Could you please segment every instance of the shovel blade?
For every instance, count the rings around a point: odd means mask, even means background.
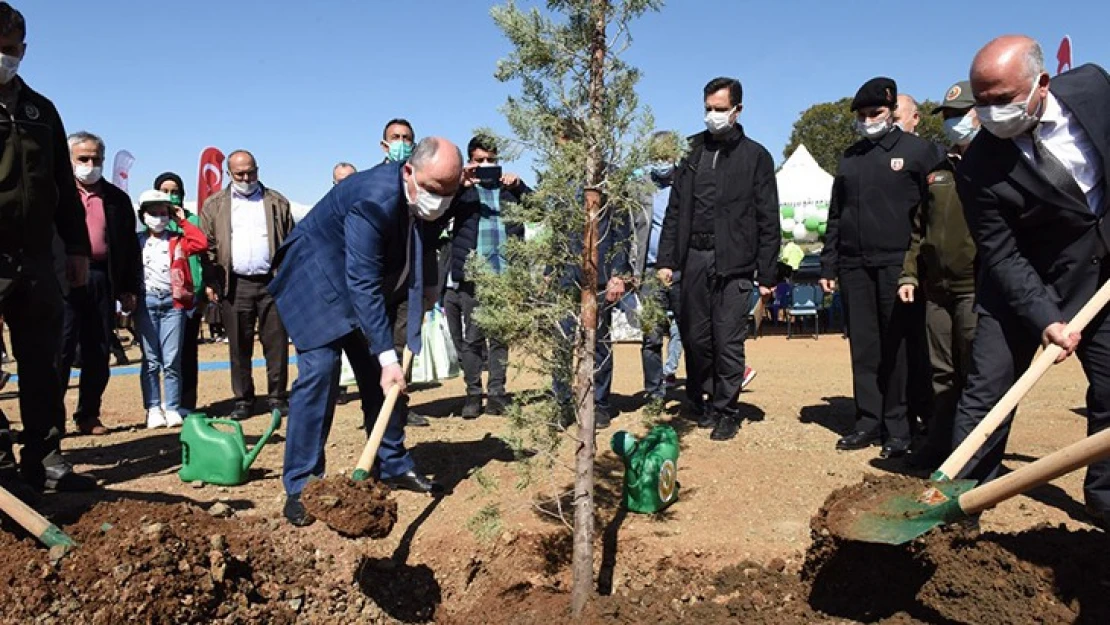
[[[844,538],[856,541],[897,545],[912,541],[938,526],[960,520],[967,517],[959,505],[959,496],[977,486],[975,480],[955,480],[951,481],[930,481],[924,491],[918,487],[880,499],[864,502],[851,511],[851,519],[838,533]]]

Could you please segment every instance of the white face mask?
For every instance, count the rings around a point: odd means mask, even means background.
[[[409,192],[407,183],[404,185],[405,193],[409,208],[413,215],[426,221],[434,221],[444,214],[449,206],[452,198],[451,196],[442,196],[426,191],[415,181],[415,171],[411,175],[413,183],[417,190],[417,196],[414,202]]]
[[[167,228],[169,221],[169,216],[154,216],[148,213],[144,213],[144,223],[149,229],[156,233],[160,233]]]
[[[727,111],[722,112],[718,111],[711,111],[707,112],[704,119],[707,130],[712,134],[717,135],[728,131],[734,125],[730,118],[734,108]]]
[[[866,122],[858,120],[855,123],[855,128],[858,134],[873,141],[877,141],[887,134],[892,130],[891,118],[889,116],[881,120],[870,122]]]
[[[78,164],[74,169],[75,178],[83,184],[88,185],[96,184],[102,178],[102,167],[85,164]]]
[[[231,186],[236,192],[245,197],[250,197],[259,189],[259,181],[249,182],[232,181]]]
[[[970,112],[962,117],[948,119],[943,122],[945,134],[951,143],[961,146],[965,146],[969,145],[979,131],[978,127],[974,126],[974,119]]]
[[[6,84],[13,80],[17,74],[21,59],[19,57],[5,54],[0,54],[0,84]]]
[[[983,126],[992,134],[1001,139],[1010,139],[1026,132],[1038,123],[1039,115],[1030,114],[1028,109],[1038,85],[1041,73],[1034,78],[1029,94],[1024,102],[1012,102],[1008,104],[976,106],[976,110]]]

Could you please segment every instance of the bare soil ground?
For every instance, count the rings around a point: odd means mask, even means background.
[[[519,467],[507,442],[508,426],[502,418],[459,419],[464,386],[458,379],[412,393],[413,409],[432,417],[431,428],[408,428],[408,443],[420,468],[450,488],[451,494],[439,500],[404,492],[392,494],[398,505],[397,526],[384,540],[343,538],[320,522],[298,530],[280,520],[283,428],[257,458],[248,483],[239,487],[192,486],[177,479],[180,449],[175,430],[144,430],[138,376],[114,376],[105,398],[104,421],[114,431],[107,437],[74,437],[63,442],[70,459],[103,482],[101,493],[48,495],[40,507],[83,544],[56,564],[29,539],[0,531],[0,619],[4,622],[116,622],[120,613],[140,622],[481,622],[548,623],[565,621],[571,545],[565,526],[550,515],[571,481],[570,471],[518,491]],[[681,434],[680,500],[660,516],[627,515],[618,510],[622,465],[606,446],[617,428],[645,434],[638,346],[617,346],[613,404],[622,414],[599,437],[597,566],[602,597],[591,607],[590,620],[597,622],[842,622],[935,623],[1110,622],[1105,596],[1110,589],[1110,549],[1106,535],[1089,527],[1082,503],[1082,473],[1073,474],[983,514],[980,538],[954,531],[936,532],[903,549],[834,544],[810,523],[831,491],[860,481],[863,475],[907,471],[900,461],[879,461],[876,449],[848,453],[834,451],[835,438],[850,429],[853,412],[847,342],[832,334],[816,340],[769,336],[748,343],[749,362],[760,374],[743,397],[746,421],[736,440],[718,444],[679,415],[676,393],[662,418]],[[1084,435],[1083,405],[1086,382],[1074,359],[1051,370],[1020,408],[1005,464],[1015,469]],[[327,450],[330,473],[351,470],[365,440],[358,401],[339,406]],[[230,411],[227,370],[201,373],[201,401],[214,404],[212,412]],[[252,443],[267,427],[261,401],[258,415],[243,424]],[[227,360],[226,345],[202,345],[201,361]],[[15,386],[0,395],[0,406],[18,422]],[[510,392],[533,387],[537,381],[522,375],[510,379]],[[76,401],[76,382],[66,398],[71,411]],[[256,386],[265,389],[263,371],[256,368]]]

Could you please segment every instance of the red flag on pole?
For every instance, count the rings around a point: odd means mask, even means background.
[[[1061,42],[1057,54],[1058,65],[1057,74],[1062,73],[1066,69],[1070,70],[1072,67],[1072,44],[1070,36],[1065,36]]]
[[[223,171],[222,166],[225,158],[223,153],[215,147],[207,147],[202,152],[200,156],[198,190],[197,209],[198,215],[201,210],[206,199],[223,188]]]

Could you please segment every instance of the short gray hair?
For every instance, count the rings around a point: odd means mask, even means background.
[[[96,145],[98,153],[103,157],[105,154],[105,145],[103,140],[98,136],[86,131],[79,131],[69,135],[67,139],[70,150],[72,150],[76,145],[87,142],[92,142]]]
[[[357,172],[357,168],[352,164],[348,162],[339,162],[333,167],[333,171],[342,168],[349,168]]]
[[[408,160],[414,169],[419,169],[436,159],[441,139],[434,137],[426,137],[418,142]],[[456,151],[460,162],[464,162],[463,161],[461,152],[456,145]]]
[[[1024,54],[1025,69],[1027,78],[1031,78],[1039,75],[1045,72],[1045,68],[1043,50],[1037,41],[1031,40]]]

